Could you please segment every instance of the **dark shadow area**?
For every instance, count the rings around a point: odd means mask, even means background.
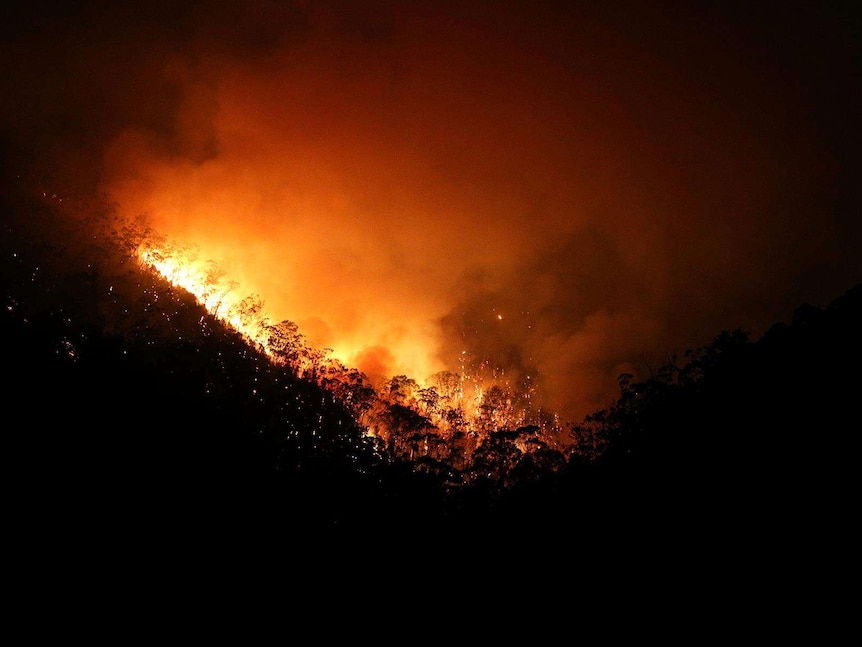
[[[2,196],[3,229],[0,250],[0,355],[3,359],[3,455],[14,532],[29,549],[86,559],[178,557],[187,554],[247,553],[332,542],[355,553],[460,544],[478,549],[540,545],[567,553],[588,550],[586,559],[652,560],[659,555],[697,554],[717,565],[762,554],[766,564],[793,548],[807,550],[803,537],[820,547],[851,538],[857,476],[851,441],[857,432],[862,352],[862,285],[854,286],[823,309],[801,304],[790,323],[777,323],[755,342],[742,331],[722,331],[711,344],[655,370],[646,381],[621,375],[619,401],[587,418],[574,430],[602,440],[604,451],[589,460],[578,456],[550,471],[524,463],[517,468],[527,476],[510,487],[479,480],[456,488],[418,463],[393,459],[372,443],[332,394],[278,366],[208,314],[188,296],[130,261],[122,231],[103,237],[110,211],[97,200],[70,209],[32,183],[6,176]]]

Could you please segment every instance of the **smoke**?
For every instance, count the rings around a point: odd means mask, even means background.
[[[404,373],[418,379],[471,364],[516,381],[533,380],[549,407],[576,419],[614,399],[619,372],[641,373],[673,354],[707,342],[722,329],[742,326],[756,334],[803,301],[825,303],[860,279],[853,157],[859,133],[852,116],[860,97],[849,88],[859,60],[848,17],[789,7],[777,19],[764,8],[746,15],[631,2],[610,10],[586,6],[563,9],[551,3],[295,3],[252,1],[128,6],[85,1],[51,13],[27,6],[8,11],[3,59],[10,72],[0,105],[4,140],[105,192],[123,215],[147,214],[158,232],[200,248],[248,293],[260,295],[273,320],[291,319],[310,340],[377,378]]]

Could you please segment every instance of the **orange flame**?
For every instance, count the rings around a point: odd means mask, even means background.
[[[143,242],[138,251],[138,257],[143,264],[155,270],[173,285],[183,288],[195,297],[198,302],[212,314],[238,331],[254,343],[267,350],[267,340],[261,319],[254,320],[242,314],[243,306],[247,301],[236,294],[234,284],[220,275],[213,262],[203,262],[183,250],[172,250],[168,248],[158,248]]]
[[[397,404],[412,409],[425,418],[441,437],[449,437],[457,429],[468,432],[477,446],[495,430],[535,427],[550,444],[561,447],[559,417],[532,410],[532,388],[528,380],[517,389],[496,373],[489,377],[487,362],[472,362],[464,350],[458,373],[443,371],[432,376],[426,381],[418,381],[403,375],[392,377],[381,384],[376,406],[360,407],[347,395],[345,404],[352,406],[367,435],[381,438],[396,445],[404,441],[397,438],[384,412],[387,404]],[[331,356],[332,349],[311,349],[292,323],[287,329],[272,325],[263,310],[263,301],[250,296],[239,297],[237,284],[226,277],[213,261],[201,261],[193,248],[171,245],[157,240],[146,240],[137,249],[138,260],[145,266],[154,270],[172,284],[187,291],[214,316],[242,334],[251,344],[261,349],[275,361],[289,362],[299,375],[311,376],[326,388],[337,390],[356,378],[356,371],[348,368],[341,359]],[[417,450],[413,446],[400,449],[413,457]],[[285,335],[289,338],[286,343],[297,352],[285,354]],[[530,448],[518,446],[524,453]]]

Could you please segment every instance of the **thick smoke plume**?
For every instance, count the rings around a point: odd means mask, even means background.
[[[294,320],[309,339],[377,379],[403,373],[421,380],[440,370],[478,370],[533,385],[548,407],[572,419],[594,411],[614,399],[620,372],[643,373],[673,354],[705,343],[722,329],[742,327],[756,334],[804,300],[821,306],[860,279],[858,203],[859,25],[857,16],[789,3],[696,11],[687,3],[611,3],[615,8],[547,3],[271,2],[267,1],[128,4],[95,2],[4,9],[0,125],[9,160],[31,158],[59,178],[88,184],[112,201],[121,216],[147,215],[154,229],[217,262],[244,292],[261,296],[272,318]]]

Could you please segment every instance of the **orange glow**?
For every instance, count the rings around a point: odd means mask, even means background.
[[[211,314],[240,332],[251,342],[269,351],[268,336],[265,325],[274,319],[263,309],[265,302],[250,295],[243,296],[240,285],[224,273],[215,262],[202,260],[197,249],[187,246],[177,246],[167,243],[160,247],[144,242],[137,253],[143,264],[154,269],[172,284],[181,287],[193,295]],[[361,364],[370,362],[382,369],[391,363],[391,354],[388,349],[365,349],[355,354],[348,348],[339,345],[338,349],[326,348],[326,354],[347,364],[357,355]],[[386,361],[374,363],[375,351],[378,355],[381,351],[385,352]],[[258,307],[249,308],[253,304]]]
[[[403,379],[395,401],[410,407],[423,414],[444,433],[450,428],[446,412],[459,411],[468,430],[483,436],[496,429],[513,429],[537,423],[536,412],[532,407],[530,387],[511,385],[503,375],[489,371],[487,361],[476,362],[463,350],[461,354],[458,374],[441,370],[423,380],[404,375],[385,375],[385,368],[397,364],[390,349],[384,347],[364,348],[353,355],[328,348],[320,349],[311,346],[299,328],[290,343],[296,345],[290,363],[298,374],[320,380],[322,375],[342,383],[352,368],[356,368],[386,393],[388,386]],[[196,249],[154,239],[142,241],[137,255],[143,265],[152,268],[172,284],[186,290],[213,315],[242,334],[251,345],[261,348],[275,361],[284,361],[285,355],[278,352],[279,339],[261,300],[252,296],[241,296],[237,285],[212,261],[202,261]],[[381,434],[382,420],[364,417],[367,433],[376,436]],[[433,391],[433,402],[423,399],[422,391]],[[554,428],[559,427],[559,418],[554,418]],[[330,383],[323,379],[320,383],[326,387]],[[545,428],[546,420],[538,426]]]
[[[141,236],[125,237],[127,222],[150,232],[139,251],[140,262],[193,294],[212,313],[269,354],[350,404],[361,426],[402,455],[440,458],[418,436],[435,436],[462,468],[483,439],[508,444],[563,446],[565,434],[618,400],[623,373],[646,379],[669,359],[709,344],[716,332],[741,328],[756,338],[802,303],[825,304],[862,277],[858,116],[860,104],[858,24],[839,3],[791,3],[780,12],[759,3],[596,2],[282,2],[96,3],[84,1],[58,12],[17,1],[1,23],[0,138],[2,176],[13,181],[19,166],[59,195],[85,195],[98,207],[78,206],[82,228],[120,232],[125,250]]]
[[[138,251],[139,258],[143,264],[153,268],[173,285],[181,287],[190,293],[212,314],[246,336],[250,341],[266,348],[266,335],[260,325],[260,319],[244,317],[241,311],[242,299],[236,292],[230,281],[220,274],[213,263],[202,261],[189,251],[150,247],[145,242]]]
[[[608,405],[618,394],[617,376],[624,372],[640,374],[672,352],[705,344],[716,329],[743,326],[753,331],[778,316],[798,273],[779,263],[789,249],[799,250],[802,266],[812,266],[823,240],[812,234],[829,215],[814,182],[790,182],[822,152],[804,114],[788,110],[774,87],[729,54],[702,66],[670,57],[666,42],[689,47],[694,59],[725,48],[705,45],[707,35],[655,14],[637,36],[616,23],[627,12],[559,15],[547,8],[481,8],[470,3],[442,8],[382,6],[373,11],[326,11],[311,7],[266,21],[272,40],[260,43],[214,17],[181,48],[160,50],[142,74],[165,92],[140,99],[149,108],[105,134],[97,177],[123,218],[146,214],[155,229],[171,240],[192,244],[204,265],[211,260],[236,284],[235,295],[259,295],[272,321],[294,321],[310,345],[366,373],[375,382],[405,374],[423,384],[441,370],[531,384],[530,402],[574,421]]]

